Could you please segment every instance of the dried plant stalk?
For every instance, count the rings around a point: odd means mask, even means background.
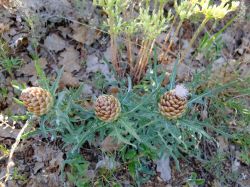
[[[21,136],[22,136],[26,128],[29,126],[30,122],[28,119],[25,124],[20,131],[17,137],[15,142],[12,146],[10,152],[7,165],[6,169],[6,173],[4,177],[5,178],[4,183],[8,183],[7,182],[10,176],[10,171],[13,166],[14,166],[13,157],[14,153],[18,146],[21,140]]]

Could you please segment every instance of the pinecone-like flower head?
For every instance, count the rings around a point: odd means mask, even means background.
[[[106,122],[110,122],[116,120],[118,117],[121,111],[121,108],[119,100],[115,97],[111,95],[102,95],[98,97],[95,103],[95,115],[101,120]]]
[[[161,114],[169,119],[176,119],[180,117],[184,114],[187,104],[187,100],[188,90],[182,85],[177,85],[175,89],[167,92],[162,96],[161,96],[159,104],[158,102],[159,109]]]
[[[53,98],[50,93],[46,90],[39,87],[31,87],[24,89],[21,94],[20,98],[23,102],[28,111],[33,113],[37,116],[40,116],[48,112],[51,108],[53,104]]]

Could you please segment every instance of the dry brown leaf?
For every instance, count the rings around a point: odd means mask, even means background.
[[[33,168],[34,174],[36,174],[40,169],[44,168],[44,163],[42,162],[36,162]]]
[[[60,84],[60,88],[64,88],[66,86],[74,87],[78,87],[80,85],[79,80],[75,77],[73,77],[72,73],[68,72],[64,72],[61,78],[60,82],[59,86]]]
[[[219,145],[219,150],[222,152],[224,152],[228,150],[229,144],[228,140],[226,139],[222,136],[218,136],[217,138]]]
[[[35,67],[33,62],[29,62],[31,63],[28,63],[22,66],[18,71],[22,74],[30,76],[33,75],[37,75]],[[45,58],[41,58],[39,61],[42,69],[44,69],[46,67],[47,63],[46,59]]]
[[[32,187],[56,187],[63,186],[63,182],[62,179],[61,181],[62,177],[56,173],[51,173],[47,174],[41,174],[29,177],[29,181],[27,185],[27,186]]]
[[[0,123],[0,137],[5,138],[11,138],[15,139],[17,136],[19,132],[19,130],[11,128],[10,126],[2,126]]]
[[[108,93],[112,95],[117,96],[117,95],[119,92],[119,88],[117,87],[113,87],[115,86],[111,87],[108,89]]]
[[[64,66],[64,70],[68,72],[79,71],[81,67],[80,64],[79,52],[76,50],[75,50],[73,46],[70,47],[65,50],[65,51],[60,54],[59,60],[59,64],[63,66]]]
[[[110,62],[111,61],[112,53],[112,48],[110,47],[108,47],[104,53],[104,56],[106,60]]]
[[[1,34],[9,30],[9,25],[8,24],[0,23],[0,34]]]
[[[192,69],[187,65],[183,63],[180,64],[180,62],[177,67],[177,75],[176,75],[178,80],[182,81],[185,80],[189,80],[190,78],[191,73],[192,75]],[[163,71],[167,71],[169,74],[170,72],[169,76],[170,76],[173,70],[174,66],[174,63],[170,63],[172,64],[165,65],[163,69]]]
[[[5,116],[1,114],[0,115],[0,137],[5,138],[14,138],[14,140],[17,136],[19,132],[20,131],[14,128],[8,124],[8,118]]]
[[[164,182],[166,182],[170,180],[171,178],[171,172],[170,161],[169,157],[165,152],[165,155],[164,153],[160,159],[156,161],[157,166],[156,170],[160,173],[161,180],[162,178]]]
[[[52,34],[48,36],[47,37],[44,42],[44,46],[48,49],[52,51],[58,52],[59,51],[64,50],[62,49],[66,48],[66,42],[60,37],[56,34]]]
[[[33,169],[36,176],[31,176],[29,181],[28,186],[52,186],[60,186],[59,184],[61,180],[60,179],[60,174],[59,176],[60,170],[60,166],[63,161],[63,152],[57,148],[53,148],[48,144],[32,144],[32,149],[34,150],[33,159],[36,163]],[[39,172],[40,169],[44,170],[42,171],[44,172]]]
[[[103,142],[101,144],[101,149],[104,151],[108,152],[112,152],[117,150],[121,147],[121,143],[118,142],[118,140],[113,138],[114,137],[108,136],[103,140]]]
[[[18,10],[22,12],[28,13],[31,15],[37,14],[39,16],[43,16],[38,14],[44,14],[45,13],[51,15],[62,15],[62,14],[66,15],[70,15],[71,12],[72,14],[72,7],[69,1],[67,0],[21,0],[22,6],[18,7]],[[46,7],[45,11],[38,11],[40,10],[45,7]]]
[[[92,30],[88,28],[85,26],[76,24],[72,24],[73,33],[72,38],[77,41],[83,44],[91,45],[95,40],[96,34],[95,30]]]
[[[92,54],[87,57],[87,65],[86,72],[88,73],[93,72],[93,73],[97,72],[101,72],[105,77],[107,81],[113,81],[114,79],[114,77],[112,76],[107,64],[99,62],[98,57],[96,55]]]
[[[86,95],[90,95],[90,97],[93,93],[93,87],[92,86],[88,84],[84,84],[83,86],[84,90],[83,88],[83,94]]]
[[[35,144],[37,145],[32,145],[33,149],[34,149],[34,153],[33,158],[38,162],[45,162],[49,161],[51,165],[52,164],[52,160],[56,159],[56,161],[53,161],[53,165],[60,165],[60,164],[63,160],[63,153],[62,151],[58,149],[54,149],[48,145],[39,145]]]

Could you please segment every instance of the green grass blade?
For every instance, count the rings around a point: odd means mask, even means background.
[[[175,85],[175,81],[177,73],[177,66],[179,62],[179,59],[177,59],[174,65],[173,70],[170,77],[169,89],[171,90],[174,89]]]

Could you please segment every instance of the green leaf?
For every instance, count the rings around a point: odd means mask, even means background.
[[[52,86],[51,87],[50,91],[52,94],[53,96],[55,94],[57,89],[58,89],[59,83],[60,80],[63,72],[64,72],[64,68],[61,68],[57,73],[57,77]]]
[[[12,87],[16,89],[21,91],[26,88],[26,85],[24,84],[19,83],[15,80],[11,81],[11,83]]]
[[[178,122],[182,123],[179,125],[184,126],[191,129],[191,130],[201,134],[204,136],[209,139],[212,139],[212,137],[205,132],[202,127],[204,126],[201,126],[194,121],[185,120],[181,120]]]
[[[47,79],[45,74],[39,62],[39,59],[35,59],[35,67],[37,74],[40,79],[39,82],[44,89],[49,90],[49,83],[48,79]]]
[[[170,77],[169,89],[171,90],[174,89],[175,85],[175,81],[177,73],[177,66],[179,62],[179,59],[177,59],[174,65],[173,70]]]
[[[196,179],[195,181],[196,185],[203,185],[205,183],[205,179]]]
[[[212,90],[210,90],[202,94],[201,94],[194,98],[190,100],[189,100],[188,104],[189,106],[193,103],[199,102],[202,98],[212,96],[214,94],[216,94],[222,91],[238,82],[238,80],[234,81],[233,81],[222,86],[220,86]]]
[[[136,154],[137,154],[135,150],[131,149],[129,149],[126,154],[125,157],[127,160],[131,160],[135,158]]]
[[[136,175],[136,161],[133,161],[128,164],[128,169],[130,174],[134,179]]]
[[[30,117],[27,115],[14,115],[9,118],[13,119],[15,121],[20,121],[20,120],[24,121],[28,119]]]
[[[126,144],[133,146],[135,148],[137,148],[137,146],[133,144],[128,140],[121,135],[120,130],[116,127],[114,127],[114,131],[109,135],[115,137],[120,141]]]
[[[14,102],[18,104],[19,105],[23,106],[24,105],[22,101],[16,98],[13,98]]]
[[[141,138],[139,136],[136,132],[136,131],[129,122],[125,123],[126,122],[122,121],[124,127],[129,133],[130,134],[136,139],[140,142],[141,142]]]

